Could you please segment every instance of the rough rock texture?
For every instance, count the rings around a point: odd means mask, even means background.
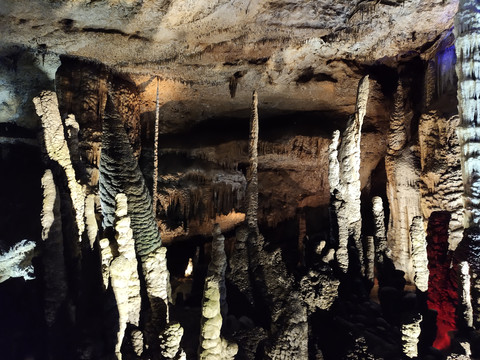
[[[416,358],[418,354],[418,342],[421,331],[420,323],[422,322],[422,315],[418,314],[412,318],[410,322],[404,323],[401,328],[402,335],[403,351],[405,355],[409,358]]]
[[[110,264],[110,276],[112,288],[115,296],[119,317],[119,327],[115,349],[118,360],[122,358],[121,351],[122,342],[125,334],[127,323],[137,326],[139,325],[141,304],[140,287],[140,282],[137,270],[138,265],[135,252],[135,246],[133,237],[133,233],[130,227],[130,219],[127,214],[127,199],[126,195],[121,193],[116,195],[115,199],[116,203],[115,214],[116,218],[115,223],[116,237],[116,241],[118,248],[118,256],[113,259]]]
[[[26,240],[22,240],[7,251],[0,254],[0,283],[5,281],[11,278],[22,277],[26,280],[30,280],[34,279],[33,273],[34,269],[31,264],[31,260],[33,256],[33,251],[36,245],[34,242]]]
[[[383,263],[384,259],[384,256],[389,256],[390,252],[387,247],[384,210],[382,198],[378,196],[372,197],[372,209],[374,221],[374,226],[375,258],[375,264]]]
[[[375,248],[375,244],[374,237],[372,236],[367,236],[366,238],[366,242],[365,265],[365,275],[367,279],[373,283],[375,278],[375,257],[376,253]]]
[[[181,327],[179,323],[171,323],[166,326],[164,331],[160,335],[160,347],[162,356],[167,359],[176,359],[180,360],[185,359],[185,354],[180,347],[180,343],[184,332],[183,328]]]
[[[300,283],[300,290],[304,301],[308,308],[309,313],[313,313],[318,310],[329,310],[338,296],[338,288],[341,282],[331,274],[324,274],[314,270],[312,270],[304,277],[303,277]]]
[[[37,113],[41,117],[43,132],[44,142],[46,150],[50,159],[56,162],[64,169],[67,179],[73,206],[75,211],[76,225],[78,229],[79,240],[85,228],[84,220],[85,202],[85,187],[77,181],[75,171],[73,167],[69,149],[65,137],[65,132],[62,120],[59,113],[57,97],[55,93],[51,91],[45,91],[33,99]]]
[[[66,298],[68,289],[64,256],[64,252],[60,200],[51,170],[46,170],[42,179],[42,186],[44,195],[42,213],[42,238],[45,242],[43,260],[45,284],[45,318],[48,326],[52,327],[57,320],[60,308],[63,304]]]
[[[89,240],[90,246],[93,250],[93,247],[98,235],[98,226],[96,217],[95,213],[95,209],[96,195],[92,194],[88,194],[85,200],[85,222],[87,234]]]
[[[334,133],[332,143],[329,153],[329,158],[330,162],[329,169],[332,173],[329,178],[331,188],[330,192],[334,195],[333,205],[336,212],[336,221],[338,225],[338,249],[336,252],[336,257],[340,267],[343,272],[347,272],[349,264],[348,253],[348,244],[350,236],[353,240],[360,260],[362,273],[364,273],[363,246],[361,239],[361,224],[360,201],[361,190],[359,170],[360,170],[360,151],[361,132],[369,94],[369,76],[362,78],[358,86],[357,101],[355,114],[350,118],[346,129],[343,133],[341,144],[338,150],[338,159],[334,158],[335,152],[334,145],[338,143],[338,133]],[[336,168],[338,162],[338,171]]]
[[[227,260],[224,247],[224,238],[221,234],[219,225],[217,224],[213,233],[211,260],[208,267],[207,275],[205,282],[202,303],[202,316],[200,330],[199,359],[205,360],[214,359],[234,359],[238,349],[236,344],[230,343],[221,336],[221,331],[223,323],[223,319],[226,315],[226,307],[225,271],[227,264]]]
[[[451,215],[449,226],[449,241],[451,250],[455,250],[463,236],[463,209],[462,196],[463,188],[460,164],[460,148],[455,130],[459,122],[458,117],[446,118],[434,111],[421,115],[419,122],[419,136],[421,171],[421,177],[420,190],[422,195],[421,202],[423,217],[428,220],[433,211],[448,211]]]
[[[406,280],[413,281],[413,271],[411,259],[409,232],[413,217],[421,215],[419,186],[420,178],[416,147],[408,142],[408,130],[411,125],[412,114],[406,106],[406,94],[401,82],[399,82],[395,95],[394,110],[391,116],[388,140],[388,154],[385,158],[385,163],[387,179],[387,194],[390,210],[390,216],[387,237],[388,248],[392,251],[392,259],[396,268],[405,272]]]
[[[428,290],[429,276],[428,263],[427,250],[426,233],[423,222],[423,218],[420,216],[413,217],[413,220],[410,229],[410,236],[412,247],[412,259],[414,270],[414,280],[415,284],[420,291],[425,292]]]

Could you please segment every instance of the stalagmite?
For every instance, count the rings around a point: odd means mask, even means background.
[[[109,285],[110,271],[110,264],[113,258],[112,250],[111,250],[110,246],[110,242],[108,238],[104,238],[99,241],[99,242],[101,254],[101,267],[102,277],[104,288],[105,289],[107,289]]]
[[[159,112],[160,108],[159,101],[159,80],[157,75],[156,82],[156,101],[155,120],[155,124],[154,147],[154,154],[153,159],[154,163],[153,170],[153,177],[152,196],[152,200],[153,214],[155,218],[156,216],[157,192],[158,182],[158,149],[159,127]]]
[[[25,281],[34,279],[33,273],[34,269],[31,264],[31,260],[33,255],[33,251],[35,247],[34,241],[22,240],[7,251],[0,255],[0,284],[10,278],[23,277]]]
[[[458,81],[457,90],[458,108],[460,119],[460,124],[457,128],[461,151],[461,160],[464,188],[464,246],[467,250],[467,258],[471,273],[472,289],[473,326],[478,329],[480,325],[480,185],[480,161],[478,155],[480,151],[480,126],[479,122],[480,114],[480,92],[477,80],[480,76],[480,7],[476,0],[460,0],[454,26],[456,56],[457,54],[456,69]]]
[[[420,180],[418,158],[415,147],[409,145],[408,137],[412,113],[408,111],[406,96],[401,80],[399,81],[394,102],[394,110],[390,118],[390,127],[388,137],[388,148],[385,163],[387,178],[387,196],[390,210],[390,214],[387,238],[387,244],[393,263],[398,270],[404,271],[407,281],[413,281],[413,267],[410,254],[411,248],[409,230],[413,217],[421,215],[419,186]]]
[[[459,265],[460,271],[459,278],[460,276],[460,283],[462,294],[461,293],[462,307],[463,317],[466,326],[471,327],[473,326],[473,312],[471,294],[471,280],[468,262],[463,260]]]
[[[416,358],[418,354],[418,345],[419,337],[421,333],[421,329],[420,325],[422,321],[422,317],[419,313],[411,318],[409,322],[403,323],[401,329],[402,335],[403,353],[409,358]]]
[[[202,315],[200,333],[199,359],[211,360],[214,359],[234,359],[238,349],[236,344],[227,343],[221,336],[221,330],[223,322],[222,315],[222,302],[225,302],[225,278],[224,276],[227,262],[224,246],[224,238],[221,234],[219,225],[217,224],[213,232],[212,249],[211,261],[208,267],[207,276],[205,280],[204,291],[202,302]]]
[[[64,257],[64,252],[60,202],[60,198],[57,191],[52,172],[47,168],[42,178],[43,198],[43,206],[41,215],[42,231],[42,239],[45,243],[43,259],[45,286],[44,294],[45,302],[45,314],[46,322],[49,327],[53,326],[58,316],[59,310],[66,298],[68,285],[67,281]]]
[[[98,226],[95,214],[95,194],[88,194],[85,200],[85,223],[87,232],[88,240],[89,238],[90,247],[93,248],[95,242],[97,237],[98,231]]]
[[[366,269],[365,274],[368,280],[369,280],[373,283],[375,277],[374,272],[375,274],[375,254],[376,254],[375,250],[375,246],[374,237],[372,236],[367,236],[366,253]]]
[[[249,143],[249,166],[247,170],[247,178],[246,201],[247,205],[246,222],[250,232],[258,233],[258,223],[257,219],[258,207],[258,142],[259,130],[258,107],[258,99],[257,92],[254,90],[252,97]]]
[[[336,214],[336,220],[338,227],[338,238],[339,244],[336,252],[337,260],[342,271],[347,272],[349,264],[348,253],[348,243],[350,236],[353,240],[360,260],[361,272],[364,273],[363,246],[361,239],[361,224],[360,201],[361,188],[360,179],[360,149],[361,131],[366,110],[369,92],[369,78],[366,76],[360,80],[358,87],[356,107],[355,115],[351,116],[347,124],[347,127],[343,134],[341,144],[338,150],[338,133],[334,133],[331,146],[329,148],[329,175],[330,191],[334,198],[333,203]],[[336,148],[339,154],[335,156]]]
[[[42,122],[44,140],[46,150],[50,159],[57,162],[64,170],[68,181],[68,185],[73,206],[75,210],[75,217],[78,230],[79,240],[80,240],[85,227],[84,223],[85,191],[85,187],[77,181],[75,171],[72,165],[70,153],[64,134],[64,128],[58,108],[58,101],[55,93],[51,91],[44,91],[38,96],[33,99],[37,113],[40,117]]]
[[[414,271],[414,278],[415,284],[420,291],[425,292],[428,290],[429,273],[428,264],[427,250],[426,235],[423,222],[423,217],[419,216],[413,217],[413,220],[410,229],[410,235],[412,247],[412,256]]]
[[[121,347],[126,328],[128,323],[137,326],[139,325],[140,311],[141,307],[140,284],[137,269],[137,262],[132,231],[130,227],[130,219],[127,214],[127,197],[123,194],[119,194],[115,197],[116,203],[116,221],[115,226],[118,249],[119,256],[113,259],[110,265],[110,273],[111,283],[115,296],[119,317],[119,327],[115,351],[118,359],[121,359]]]
[[[160,335],[160,347],[162,356],[166,359],[185,360],[186,356],[184,352],[180,347],[180,342],[183,336],[184,331],[179,323],[171,323],[166,326],[164,331]]]
[[[384,256],[388,256],[388,252],[386,239],[386,235],[384,215],[384,211],[382,198],[378,196],[374,196],[372,200],[372,205],[374,221],[374,231],[375,253],[375,263],[383,263]]]

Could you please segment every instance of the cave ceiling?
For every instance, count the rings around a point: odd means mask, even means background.
[[[126,74],[145,92],[147,108],[153,104],[155,90],[151,80],[153,75],[158,75],[162,81],[161,102],[181,100],[196,106],[196,119],[247,109],[251,91],[255,88],[259,91],[261,108],[266,112],[307,110],[334,111],[339,114],[348,114],[353,111],[356,85],[366,66],[385,64],[393,67],[418,55],[428,57],[452,27],[458,1],[384,0],[367,1],[325,0],[282,1],[228,0],[203,1],[157,0],[46,1],[40,0],[2,0],[0,11],[0,37],[2,46],[19,45],[39,51],[94,60]],[[374,105],[370,111],[378,112]]]

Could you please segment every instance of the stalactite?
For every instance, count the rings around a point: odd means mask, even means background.
[[[140,282],[137,270],[138,265],[135,253],[135,249],[133,237],[133,233],[130,227],[130,219],[127,214],[127,197],[123,194],[117,194],[115,198],[116,204],[115,217],[116,240],[118,247],[118,256],[113,259],[110,265],[110,275],[112,288],[115,296],[119,317],[119,329],[117,335],[117,342],[115,348],[115,352],[118,359],[122,359],[121,350],[122,343],[125,333],[127,323],[138,326],[139,324],[141,304],[140,287]]]
[[[60,165],[64,170],[68,181],[68,185],[72,202],[75,212],[76,225],[78,229],[79,241],[85,227],[84,223],[85,191],[85,187],[77,181],[75,172],[71,160],[70,151],[65,140],[64,127],[60,116],[56,94],[51,91],[44,91],[38,97],[33,98],[37,114],[41,117],[45,147],[49,157]]]
[[[205,281],[202,303],[202,315],[200,331],[199,359],[205,360],[222,359],[233,359],[239,349],[236,344],[230,343],[221,337],[221,330],[223,322],[222,310],[226,307],[225,272],[227,264],[227,260],[224,247],[224,237],[221,235],[220,228],[217,223],[213,232],[212,249],[212,255]]]
[[[426,246],[426,235],[423,222],[423,217],[419,216],[413,217],[413,220],[410,229],[410,235],[412,247],[412,257],[415,275],[414,276],[415,284],[420,291],[425,292],[428,290],[429,275],[427,251]]]
[[[465,229],[463,242],[467,252],[467,259],[471,270],[472,291],[473,325],[476,329],[480,328],[480,218],[480,161],[478,157],[480,150],[480,120],[479,104],[480,92],[477,85],[480,74],[480,62],[478,58],[480,53],[479,38],[480,8],[478,3],[473,0],[460,0],[454,27],[456,56],[457,54],[456,71],[458,80],[457,91],[458,107],[460,119],[460,124],[457,129],[461,150],[461,160],[464,188],[464,225]]]
[[[336,148],[338,148],[338,133],[334,133],[332,144],[329,148],[329,175],[330,191],[333,196],[333,205],[335,209],[338,228],[338,249],[336,252],[337,260],[342,271],[347,272],[349,264],[348,253],[348,244],[349,238],[352,238],[360,260],[361,268],[361,272],[364,273],[363,246],[361,239],[361,225],[360,198],[361,188],[359,170],[360,172],[360,149],[361,131],[366,110],[369,92],[369,79],[367,75],[359,81],[357,94],[356,109],[355,113],[348,121],[346,130],[344,131],[337,157],[335,157]]]
[[[58,318],[58,313],[66,298],[68,289],[64,257],[64,252],[60,200],[51,170],[46,170],[42,178],[43,197],[44,197],[41,216],[42,230],[42,239],[45,243],[43,259],[45,286],[44,294],[45,302],[45,318],[48,326],[52,327]]]
[[[418,357],[418,345],[419,337],[421,333],[421,329],[420,325],[422,321],[422,317],[419,313],[407,321],[403,323],[401,328],[402,336],[403,352],[407,357],[412,359]]]

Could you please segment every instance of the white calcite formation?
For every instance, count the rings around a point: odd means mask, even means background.
[[[107,289],[109,285],[110,271],[110,264],[113,258],[113,254],[110,246],[110,242],[108,238],[104,238],[99,241],[101,256],[101,265],[102,277],[104,288],[105,289]]]
[[[426,235],[423,219],[420,215],[413,218],[413,220],[410,229],[410,235],[412,247],[412,256],[414,271],[414,280],[415,284],[420,291],[425,292],[428,290],[429,271],[428,266],[427,246]]]
[[[471,273],[471,281],[473,317],[473,326],[478,329],[480,325],[480,203],[480,126],[479,122],[480,114],[480,89],[479,85],[480,69],[480,4],[473,0],[460,0],[456,17],[454,30],[456,55],[457,55],[456,70],[458,81],[457,90],[458,108],[460,119],[460,123],[457,130],[460,146],[460,152],[464,189],[464,242],[468,253],[467,257]]]
[[[224,237],[221,235],[218,223],[213,232],[212,249],[211,260],[208,267],[207,276],[205,280],[204,291],[202,302],[202,314],[200,330],[199,359],[203,360],[224,359],[233,359],[238,351],[237,345],[228,343],[221,336],[221,330],[223,322],[222,311],[222,302],[225,303],[225,271],[227,264],[227,259],[224,247]]]
[[[366,239],[366,246],[365,263],[366,261],[365,268],[365,275],[368,280],[369,280],[373,283],[375,276],[375,244],[374,237],[372,236],[367,236]]]
[[[403,352],[407,357],[412,359],[417,357],[418,353],[418,347],[419,337],[421,333],[421,329],[420,325],[422,321],[422,315],[418,314],[412,317],[409,321],[401,325],[402,340],[402,344]]]
[[[68,288],[66,274],[64,255],[64,251],[61,214],[60,205],[60,200],[54,180],[52,172],[47,168],[42,178],[43,200],[43,205],[41,214],[42,234],[42,240],[45,242],[43,255],[42,259],[44,271],[45,287],[44,293],[45,305],[45,317],[47,325],[51,327],[57,318],[59,310],[63,303],[66,297]]]
[[[258,208],[258,145],[259,129],[258,106],[258,99],[257,92],[253,90],[251,109],[249,144],[249,165],[246,176],[247,181],[246,196],[247,210],[246,217],[246,221],[249,231],[258,233],[258,222],[257,218]]]
[[[382,198],[378,196],[374,196],[372,200],[372,209],[374,221],[374,235],[375,257],[375,263],[383,263],[384,256],[389,256],[389,252],[387,246],[386,238],[385,221],[383,202]]]
[[[186,359],[186,355],[184,351],[180,348],[180,343],[183,336],[184,330],[179,323],[174,322],[167,325],[165,329],[159,337],[160,341],[160,347],[162,356],[166,359],[170,359],[181,360]]]
[[[77,181],[75,171],[72,165],[70,153],[65,137],[64,128],[58,107],[57,95],[51,91],[44,91],[38,96],[33,99],[37,113],[41,118],[45,148],[50,159],[57,162],[64,170],[68,181],[68,186],[75,213],[76,224],[78,229],[79,241],[85,227],[84,223],[85,193],[85,187]]]
[[[26,280],[30,280],[34,279],[33,273],[34,269],[31,264],[31,260],[33,256],[33,251],[35,247],[35,242],[26,240],[22,240],[7,251],[0,254],[0,283],[12,278],[22,277]]]
[[[352,237],[358,252],[363,273],[364,271],[363,252],[363,247],[361,239],[361,223],[360,202],[361,188],[359,170],[360,172],[360,149],[361,131],[366,110],[369,92],[369,79],[367,75],[359,81],[357,94],[356,109],[355,113],[348,121],[346,130],[344,131],[339,149],[338,148],[338,142],[339,136],[338,131],[334,133],[331,146],[329,148],[329,174],[330,192],[334,198],[333,203],[337,219],[339,244],[336,253],[338,263],[343,272],[347,272],[349,263],[348,254],[348,243],[349,237]],[[336,150],[338,153],[336,157]]]
[[[116,236],[116,240],[118,247],[118,256],[113,259],[110,265],[110,273],[111,285],[115,296],[119,317],[119,327],[115,349],[116,354],[118,359],[121,359],[121,348],[127,324],[138,326],[139,322],[141,305],[140,284],[137,269],[138,264],[136,259],[133,233],[130,227],[130,219],[127,213],[127,197],[123,194],[117,194],[116,198],[116,219],[115,224]]]
[[[385,163],[387,178],[387,194],[390,211],[389,223],[387,237],[387,245],[391,252],[391,257],[396,268],[405,272],[407,281],[413,281],[413,267],[410,255],[411,247],[409,233],[410,225],[414,216],[421,216],[419,187],[420,177],[416,148],[408,144],[408,135],[413,114],[405,110],[406,97],[403,87],[400,81],[395,95],[394,110],[390,119],[387,154],[385,158]]]
[[[460,148],[456,132],[456,128],[459,123],[458,115],[447,119],[436,111],[430,111],[419,118],[419,137],[421,172],[421,181],[420,186],[421,196],[421,208],[424,219],[429,219],[433,211],[448,211],[452,217],[449,224],[449,250],[455,250],[463,237],[463,204],[462,199],[463,187],[460,160]]]
[[[461,298],[463,313],[463,319],[466,326],[471,327],[473,326],[473,312],[471,294],[471,279],[468,262],[463,260],[459,265],[460,270],[459,275],[461,294]]]

